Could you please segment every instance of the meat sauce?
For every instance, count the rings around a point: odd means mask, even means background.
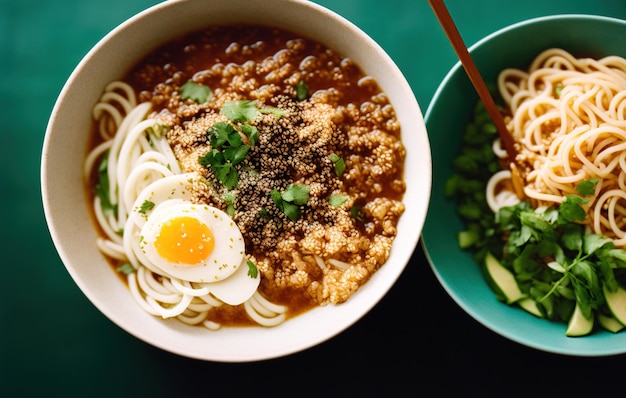
[[[400,202],[405,190],[403,171],[404,149],[400,140],[400,127],[393,108],[375,80],[368,76],[350,59],[315,41],[284,30],[261,26],[236,25],[214,27],[186,35],[153,51],[134,66],[124,78],[135,90],[140,102],[151,101],[154,115],[166,115],[173,124],[190,125],[199,117],[199,109],[186,107],[175,93],[188,80],[210,87],[215,95],[258,100],[273,106],[278,105],[276,98],[294,98],[298,96],[298,85],[303,84],[307,89],[307,101],[332,105],[330,118],[338,138],[332,143],[345,154],[346,172],[327,192],[337,187],[354,198],[354,208],[367,210],[352,218],[344,216],[341,222],[330,219],[318,228],[333,228],[335,223],[350,223],[350,227],[343,227],[345,242],[327,242],[331,233],[317,230],[318,242],[313,242],[316,249],[307,250],[297,245],[269,254],[267,248],[280,246],[287,238],[304,239],[313,228],[303,224],[297,227],[285,227],[282,235],[273,236],[263,245],[254,245],[243,230],[252,229],[251,224],[263,222],[256,219],[246,223],[244,216],[234,218],[244,233],[247,253],[252,254],[262,275],[261,291],[269,300],[289,306],[289,318],[320,305],[338,304],[344,301],[380,267],[388,257],[397,222],[404,209]],[[356,271],[350,273],[335,269],[323,272],[312,258],[326,246],[345,244],[351,248],[336,251],[337,259],[359,266]],[[242,307],[224,306],[211,310],[210,318],[224,325],[235,326],[252,325]],[[305,215],[308,221],[332,217],[334,211],[325,215]],[[296,280],[296,272],[305,272],[306,278]],[[293,119],[293,127],[305,123],[300,119]],[[383,205],[371,205],[381,198]]]

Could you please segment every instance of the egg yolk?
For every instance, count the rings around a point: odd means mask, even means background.
[[[199,263],[208,258],[214,248],[215,242],[214,236],[210,228],[204,223],[193,217],[176,217],[165,222],[161,227],[160,232],[156,238],[154,243],[157,253],[163,258],[171,262],[186,265],[194,265]]]

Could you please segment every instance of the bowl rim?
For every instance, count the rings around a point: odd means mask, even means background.
[[[357,26],[340,15],[318,4],[305,0],[280,0],[281,6],[290,6],[311,11],[317,19],[332,20],[344,32],[350,32],[350,37],[362,41],[369,51],[375,53],[379,63],[370,66],[374,70],[366,72],[371,75],[383,71],[390,72],[399,95],[407,103],[399,104],[402,108],[412,111],[412,133],[420,133],[418,138],[410,137],[420,142],[420,159],[411,155],[424,169],[420,196],[421,202],[409,213],[416,218],[409,221],[407,212],[400,221],[406,236],[402,241],[396,237],[392,254],[395,264],[385,264],[387,272],[376,271],[371,280],[356,291],[360,301],[357,306],[356,295],[338,308],[323,308],[336,312],[336,327],[329,331],[322,331],[304,341],[285,341],[284,345],[260,349],[255,352],[219,352],[195,351],[181,343],[160,340],[161,335],[146,335],[142,327],[131,325],[112,308],[107,301],[91,288],[93,275],[75,265],[77,255],[72,253],[61,238],[59,232],[63,227],[57,207],[50,204],[53,200],[50,150],[53,145],[52,132],[57,129],[58,119],[68,95],[73,94],[75,80],[84,75],[90,60],[113,40],[134,24],[175,9],[179,11],[184,3],[200,3],[192,0],[170,0],[147,8],[130,17],[111,30],[92,47],[76,66],[63,86],[52,111],[46,130],[42,151],[40,173],[44,213],[51,238],[65,268],[82,292],[97,309],[116,325],[135,337],[156,347],[181,356],[217,362],[253,362],[287,356],[310,348],[328,340],[352,326],[377,305],[393,286],[409,263],[411,257],[419,242],[419,236],[426,217],[431,181],[430,147],[421,111],[408,82],[398,67],[382,47]],[[186,333],[185,326],[168,325],[163,333]],[[315,308],[306,317],[325,319]],[[306,316],[302,315],[285,322],[281,327],[297,322]],[[323,328],[308,321],[307,325],[316,330]],[[245,4],[265,4],[263,0],[249,1]],[[373,289],[373,279],[377,280],[377,290]],[[244,2],[244,0],[233,0],[231,4]],[[217,23],[213,21],[203,25],[208,26]],[[205,4],[216,4],[221,2],[213,1]],[[410,198],[405,194],[403,202]],[[348,40],[339,37],[337,41]],[[333,43],[324,42],[331,47]],[[198,334],[193,332],[193,339]],[[350,314],[349,309],[355,310]]]
[[[622,24],[626,23],[626,20],[608,16],[591,14],[564,13],[566,14],[555,14],[530,18],[513,23],[495,30],[473,43],[467,48],[470,55],[478,49],[495,38],[511,31],[521,29],[529,25],[534,25],[544,23],[549,23],[554,21],[571,20],[592,20]],[[444,77],[437,87],[431,99],[424,115],[425,120],[428,120],[433,109],[432,105],[435,99],[441,96],[448,82],[463,66],[459,59],[454,64]]]

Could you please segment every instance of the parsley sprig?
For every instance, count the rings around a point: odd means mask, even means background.
[[[597,179],[589,179],[578,184],[576,194],[567,195],[559,206],[546,209],[534,209],[526,200],[515,205],[501,208],[494,216],[486,203],[485,190],[488,177],[500,168],[491,148],[491,143],[495,137],[495,131],[483,104],[479,102],[475,110],[474,119],[468,126],[462,140],[461,150],[453,162],[454,174],[446,183],[446,195],[455,200],[457,210],[465,225],[465,230],[459,233],[461,247],[472,252],[478,263],[483,265],[486,253],[490,252],[500,259],[501,264],[512,272],[521,291],[528,297],[534,300],[543,317],[551,320],[567,322],[577,305],[588,320],[598,313],[609,314],[603,289],[613,292],[621,285],[626,285],[626,251],[615,247],[612,241],[606,237],[587,233],[582,222],[586,215],[584,207],[588,202],[587,197],[594,194]]]
[[[179,91],[182,98],[185,99],[190,99],[199,104],[204,103],[212,97],[212,90],[207,86],[190,80],[181,86]]]
[[[211,127],[208,131],[212,148],[208,153],[199,158],[199,163],[205,166],[209,166],[219,181],[223,183],[226,188],[230,190],[234,189],[238,185],[239,179],[239,173],[235,166],[244,160],[251,146],[243,143],[243,139],[237,130],[230,124],[226,122],[218,122]]]
[[[238,100],[236,101],[228,101],[220,108],[220,113],[224,115],[230,120],[234,122],[244,123],[255,119],[260,114],[274,114],[277,119],[287,114],[288,110],[270,106],[266,106],[259,108],[257,100]]]
[[[303,101],[309,97],[309,87],[304,81],[300,80],[296,85],[295,87],[296,93],[296,97],[299,101]]]
[[[329,202],[332,206],[337,207],[338,207],[344,204],[349,198],[350,197],[344,195],[338,194],[331,194],[329,198]]]
[[[263,113],[274,114],[278,119],[286,114],[287,110],[269,106],[259,108],[257,100],[240,100],[224,102],[219,112],[228,118],[230,122],[217,122],[206,131],[211,145],[211,150],[197,160],[201,165],[210,167],[216,178],[229,190],[235,189],[239,182],[239,170],[236,166],[245,159],[250,149],[258,143],[259,137],[258,129],[253,125],[249,123]]]
[[[107,150],[104,154],[100,162],[98,169],[98,182],[95,188],[95,194],[99,197],[102,210],[105,215],[111,215],[116,213],[118,208],[116,203],[112,203],[110,199],[110,181],[108,175],[108,165],[109,151]]]
[[[270,192],[270,196],[276,205],[287,217],[293,221],[295,221],[300,217],[301,213],[300,206],[307,204],[309,197],[309,188],[307,185],[299,184],[298,185],[290,184],[282,193],[275,188]]]
[[[504,245],[502,264],[512,270],[521,290],[536,301],[541,312],[548,319],[567,321],[577,303],[586,318],[592,319],[594,312],[605,309],[605,300],[602,291],[604,285],[611,291],[617,290],[616,268],[626,270],[626,251],[616,248],[610,239],[599,235],[586,233],[583,225],[577,222],[584,220],[585,212],[581,206],[588,200],[578,195],[568,195],[559,207],[546,210],[534,210],[525,200],[514,206],[502,208],[496,216],[495,232],[494,237],[508,234],[508,239]]]
[[[155,207],[155,203],[151,201],[145,200],[140,206],[140,207],[138,210],[139,213],[145,214],[149,211],[153,209]]]
[[[250,260],[248,259],[246,262],[248,269],[247,275],[252,278],[256,278],[258,275],[258,269],[254,263]]]
[[[334,163],[334,169],[337,176],[341,177],[346,167],[344,159],[336,154],[332,152],[329,156],[330,160]]]

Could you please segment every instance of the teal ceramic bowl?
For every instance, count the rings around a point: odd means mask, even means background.
[[[585,337],[567,337],[565,333],[566,325],[538,318],[517,307],[511,307],[497,300],[485,281],[478,264],[472,259],[471,254],[460,249],[457,242],[457,232],[463,229],[463,224],[457,215],[454,203],[443,195],[445,182],[452,173],[451,163],[459,148],[460,137],[470,118],[478,97],[461,64],[457,63],[448,73],[438,88],[424,115],[431,145],[433,164],[433,181],[428,214],[422,234],[422,244],[433,271],[447,292],[463,310],[484,326],[513,341],[542,351],[575,356],[605,356],[626,353],[626,331],[614,334],[600,329]],[[470,47],[470,52],[486,82],[495,82],[498,72],[507,67],[526,68],[537,54],[550,47],[562,48],[577,56],[600,57],[610,55],[626,56],[626,21],[604,17],[585,15],[556,15],[527,20],[504,28],[486,37]]]

